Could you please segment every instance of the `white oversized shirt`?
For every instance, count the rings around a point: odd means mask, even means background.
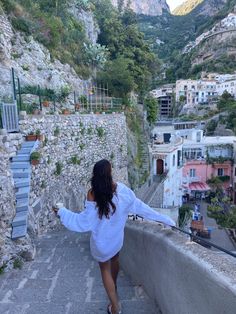
[[[104,262],[110,259],[120,251],[123,245],[124,231],[125,224],[129,213],[136,214],[141,216],[147,219],[161,222],[167,225],[174,226],[175,222],[169,217],[154,210],[137,198],[132,190],[122,183],[117,183],[117,188],[112,200],[116,207],[114,214],[110,214],[109,219],[104,216],[100,219],[98,215],[98,210],[94,201],[85,201],[85,210],[80,213],[76,213],[64,208],[59,209],[58,214],[63,225],[71,231],[82,232],[91,231],[90,245],[91,253],[94,259],[100,262]]]

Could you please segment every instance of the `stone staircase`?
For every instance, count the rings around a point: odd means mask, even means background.
[[[149,204],[150,200],[152,199],[153,195],[155,192],[159,184],[158,182],[152,182],[152,184],[150,186],[146,185],[142,188],[139,189],[136,194],[138,198],[139,198],[144,202],[148,204]]]
[[[136,196],[151,207],[154,208],[160,208],[163,206],[163,202],[164,184],[165,178],[160,178],[156,178],[155,179],[150,186],[147,183],[142,186],[136,193]]]
[[[30,183],[31,175],[30,154],[35,150],[38,145],[38,141],[33,141],[29,142],[24,142],[20,150],[18,151],[16,156],[12,158],[11,168],[13,176],[15,189],[16,189],[16,214],[12,222],[12,236],[11,234],[12,239],[16,239],[25,236],[27,232],[27,223],[29,207]]]
[[[148,203],[150,207],[155,208],[161,208],[163,206],[163,202],[164,186],[164,180],[157,184],[157,187],[152,195],[152,196]]]
[[[142,154],[141,152],[142,158],[142,163],[141,176],[143,176],[147,174],[149,174],[150,170],[149,163],[150,165],[149,161],[150,157],[149,156],[147,145],[147,143],[145,143],[142,139],[140,146],[141,146]]]

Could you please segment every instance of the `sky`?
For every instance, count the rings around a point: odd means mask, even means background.
[[[185,1],[183,0],[166,0],[166,2],[167,2],[169,6],[171,11],[179,5]]]

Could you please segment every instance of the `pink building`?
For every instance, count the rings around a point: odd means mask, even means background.
[[[230,195],[230,190],[232,187],[232,172],[233,170],[232,163],[230,160],[222,162],[223,163],[216,162],[212,164],[207,163],[205,159],[201,160],[189,160],[184,164],[183,171],[183,185],[185,192],[193,196],[197,193],[205,194],[205,192],[209,191],[210,187],[207,183],[208,180],[218,176],[222,181],[222,186],[226,194]]]

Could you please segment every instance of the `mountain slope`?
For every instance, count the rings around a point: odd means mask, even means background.
[[[199,47],[189,53],[183,55],[182,52],[185,46],[192,42],[203,33],[208,31],[223,19],[231,12],[232,12],[236,2],[235,0],[205,0],[192,10],[189,14],[181,16],[176,16],[165,13],[161,16],[157,17],[148,17],[142,15],[138,17],[140,28],[144,33],[146,39],[151,45],[156,54],[162,59],[163,63],[162,72],[165,71],[166,77],[165,82],[172,82],[179,78],[184,78],[197,75],[199,71],[203,69],[197,61],[197,50]],[[214,45],[216,50],[220,53],[221,46],[217,45],[217,39]],[[235,47],[235,41],[230,40],[227,44]],[[218,62],[213,60],[210,62],[214,64]],[[198,66],[193,69],[194,64]]]
[[[147,1],[139,0],[111,0],[113,5],[118,8],[123,5],[126,7],[127,6],[131,8],[134,12],[138,14],[142,14],[152,16],[157,16],[162,15],[164,10],[168,11],[169,13],[169,7],[165,0],[145,0]]]
[[[199,4],[203,2],[203,0],[188,0],[186,1],[180,5],[176,7],[172,13],[174,15],[185,15],[189,13],[199,5]]]

